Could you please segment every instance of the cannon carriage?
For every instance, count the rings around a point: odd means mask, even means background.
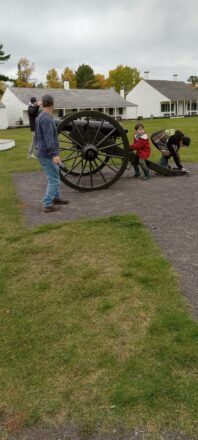
[[[59,136],[61,164],[60,167],[60,175],[62,182],[76,190],[85,191],[93,191],[107,188],[116,182],[122,175],[129,164],[132,165],[135,157],[134,151],[130,150],[127,132],[118,121],[105,114],[95,111],[83,111],[79,112],[74,112],[65,117],[57,126]],[[185,173],[179,170],[169,170],[148,160],[147,164],[149,168],[163,175],[180,175]]]

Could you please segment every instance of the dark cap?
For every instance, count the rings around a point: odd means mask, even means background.
[[[52,107],[54,104],[54,100],[52,96],[48,94],[47,94],[43,96],[42,99],[42,106],[45,107]]]
[[[36,102],[36,98],[35,97],[31,97],[30,100],[30,101],[32,104]]]
[[[182,139],[182,144],[186,146],[189,146],[191,141],[191,138],[187,136],[184,136]]]

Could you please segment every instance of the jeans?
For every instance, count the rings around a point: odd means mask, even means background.
[[[168,166],[168,161],[169,157],[165,156],[162,155],[159,162],[160,165],[167,168]]]
[[[52,159],[40,157],[38,157],[38,159],[44,171],[47,176],[48,181],[47,190],[45,195],[43,199],[43,203],[44,207],[47,207],[52,206],[54,198],[60,198],[60,180],[59,169],[59,165],[53,164]]]

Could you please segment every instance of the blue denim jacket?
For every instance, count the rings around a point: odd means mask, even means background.
[[[36,133],[37,155],[39,157],[52,158],[55,156],[59,155],[59,143],[57,129],[53,118],[49,113],[42,111],[44,112],[40,113],[36,120],[36,128],[35,133]]]

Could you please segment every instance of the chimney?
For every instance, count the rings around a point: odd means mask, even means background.
[[[149,80],[149,76],[150,72],[148,71],[144,71],[144,78],[145,80]]]
[[[173,81],[177,81],[178,79],[178,74],[173,74]]]
[[[69,90],[70,89],[69,82],[70,81],[64,81],[63,85],[64,83],[64,89]]]
[[[125,98],[125,92],[124,88],[121,88],[120,91],[120,96],[123,98]]]

